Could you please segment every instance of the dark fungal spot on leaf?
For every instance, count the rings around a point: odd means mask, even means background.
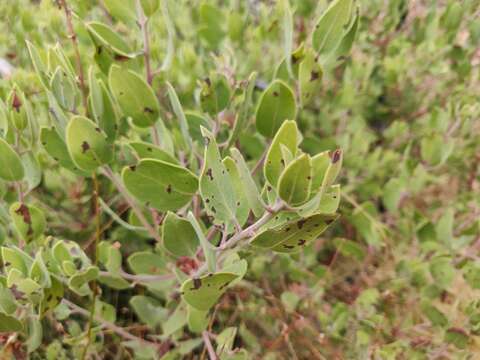
[[[117,61],[119,61],[121,62],[129,60],[129,57],[123,55],[117,54],[114,56],[114,59]]]
[[[216,209],[213,205],[211,208],[211,211],[214,213],[216,213]]]
[[[131,171],[136,171],[136,165],[132,165],[129,167]]]
[[[83,141],[81,146],[82,148],[82,153],[84,153],[90,149],[90,146],[87,141]]]
[[[279,95],[280,94],[276,91],[274,91],[273,94],[274,97],[278,97]]]
[[[210,201],[207,197],[205,200],[206,203],[209,203]]]
[[[143,111],[144,113],[148,113],[150,114],[154,113],[154,110],[148,107],[144,107]]]
[[[150,146],[149,148],[148,146],[147,151],[152,152],[153,150]]]
[[[219,289],[220,290],[222,290],[227,287],[230,283],[228,280],[227,282],[220,286]]]
[[[170,194],[172,192],[172,188],[171,184],[168,184],[167,189],[166,187],[166,192]]]
[[[283,247],[287,249],[292,249],[295,247],[292,245],[283,244]]]
[[[272,189],[272,187],[268,185],[267,188],[267,190],[269,193]]]
[[[193,287],[189,289],[192,290],[197,290],[202,286],[202,282],[201,279],[197,278],[194,278],[193,281]]]
[[[299,247],[300,246],[303,246],[306,242],[306,240],[302,239],[301,238],[298,242]]]
[[[311,72],[310,81],[314,81],[319,79],[320,75],[318,71],[313,71]]]
[[[212,169],[210,167],[208,170],[207,168],[206,174],[210,179],[212,181],[214,180],[213,175]]]
[[[304,219],[302,219],[298,221],[297,224],[298,229],[302,229],[302,228],[306,222],[306,220]]]
[[[95,130],[96,131],[100,133],[101,131],[102,130],[98,127],[96,127]]]
[[[311,180],[313,178],[311,176],[307,176],[307,180]]]
[[[281,159],[280,162],[283,166],[285,166],[285,162],[284,159]]]

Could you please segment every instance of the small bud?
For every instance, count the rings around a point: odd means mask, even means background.
[[[16,91],[14,91],[12,97],[12,108],[17,112],[19,112],[22,105],[22,102],[20,98],[17,94]]]

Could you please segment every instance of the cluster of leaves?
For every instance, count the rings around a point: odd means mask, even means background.
[[[2,355],[18,358],[123,358],[156,359],[203,358],[207,352],[210,359],[345,358],[467,358],[478,351],[480,266],[476,253],[479,247],[479,117],[480,7],[474,0],[437,2],[396,0],[363,2],[351,0],[278,2],[130,0],[73,0],[41,1],[21,0],[0,3],[0,12],[7,15],[0,34],[0,55],[11,63],[0,82],[0,234],[2,271],[0,275],[0,340]]]

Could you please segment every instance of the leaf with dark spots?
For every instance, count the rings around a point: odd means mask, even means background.
[[[331,155],[331,160],[333,164],[337,163],[340,159],[341,155],[341,149],[336,149]]]
[[[305,246],[312,241],[318,238],[328,227],[330,223],[338,217],[338,215],[328,215],[316,214],[309,217],[290,221],[286,223],[268,228],[255,236],[249,243],[255,246],[270,249],[274,251],[291,253],[300,250],[302,246]]]
[[[90,147],[87,141],[83,141],[82,146],[81,144],[82,149],[82,153],[84,153],[90,149]]]
[[[182,284],[181,290],[183,299],[191,306],[197,310],[206,311],[210,309],[216,303],[227,287],[232,281],[238,277],[238,275],[228,272],[221,272],[219,273],[212,273],[199,278],[189,279]]]
[[[212,174],[212,170],[210,167],[208,170],[207,168],[206,174],[210,179],[212,181],[214,180],[213,173]]]
[[[201,288],[202,284],[202,280],[199,278],[194,278],[193,281],[193,287],[189,289],[192,290],[197,290]],[[208,285],[210,285],[209,283]]]

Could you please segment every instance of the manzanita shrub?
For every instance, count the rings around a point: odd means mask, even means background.
[[[480,332],[478,237],[478,115],[479,68],[480,6],[475,1],[409,2],[401,0],[364,2],[352,0],[300,1],[20,0],[0,3],[0,13],[6,14],[0,37],[0,68],[4,78],[0,82],[0,262],[0,358],[65,359],[368,359],[475,358]]]

